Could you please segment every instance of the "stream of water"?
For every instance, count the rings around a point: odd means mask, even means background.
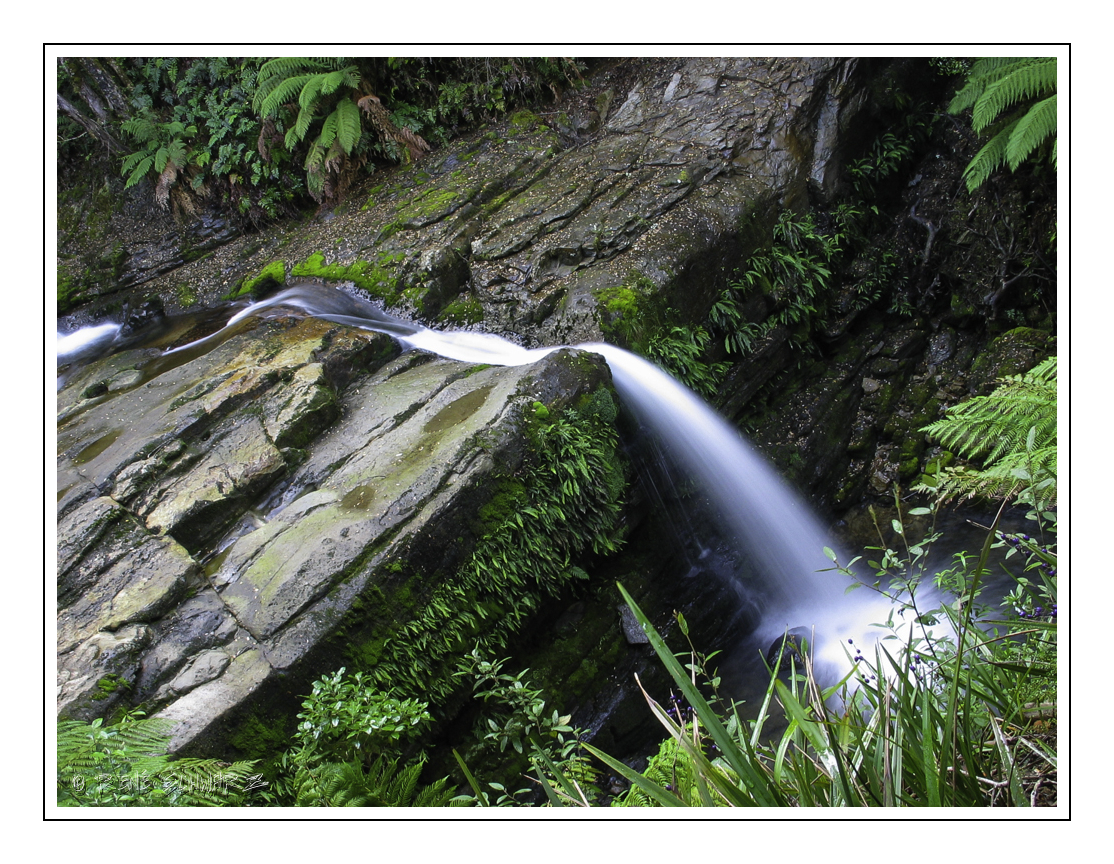
[[[836,547],[808,505],[738,432],[697,395],[651,363],[622,349],[601,342],[571,346],[602,355],[608,361],[619,398],[641,427],[651,431],[666,454],[707,501],[719,536],[728,538],[753,565],[749,584],[737,586],[739,596],[756,597],[760,616],[757,634],[747,634],[748,645],[756,638],[770,642],[790,629],[805,628],[811,635],[817,670],[824,678],[839,677],[851,666],[850,640],[866,653],[884,632],[872,625],[887,619],[893,609],[889,599],[863,589],[847,595],[848,577],[835,572],[823,549]],[[290,287],[260,302],[228,308],[231,314],[223,328],[196,341],[165,351],[192,355],[227,338],[245,319],[285,307],[340,324],[390,335],[406,346],[464,362],[509,366],[533,363],[563,346],[527,349],[495,335],[464,331],[437,331],[394,318],[368,302],[333,289],[304,285]],[[123,342],[120,325],[103,324],[58,337],[59,367],[120,349]],[[720,566],[714,576],[729,581],[747,578]]]

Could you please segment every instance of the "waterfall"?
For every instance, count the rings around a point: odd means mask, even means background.
[[[849,578],[834,571],[823,550],[834,545],[806,502],[784,482],[762,455],[700,397],[653,364],[623,349],[602,342],[571,346],[602,355],[609,364],[620,401],[641,425],[657,437],[665,451],[711,504],[719,535],[730,538],[754,565],[762,617],[756,637],[771,641],[789,629],[804,628],[816,634],[813,644],[817,668],[830,674],[849,669],[847,639],[865,650],[885,632],[872,625],[886,621],[894,608],[887,598],[866,590],[846,594]],[[225,339],[247,318],[280,306],[297,308],[314,317],[392,336],[405,346],[459,361],[511,366],[536,362],[562,346],[528,349],[496,335],[466,331],[437,331],[394,318],[365,300],[331,289],[305,285],[289,287],[269,298],[237,309],[222,330],[173,351],[194,350]],[[58,337],[59,366],[104,349],[115,338],[118,326],[106,324]],[[719,573],[720,579],[741,579],[737,574]]]

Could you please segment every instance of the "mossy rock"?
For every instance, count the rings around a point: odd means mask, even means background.
[[[1027,327],[1018,327],[1007,332],[992,341],[973,363],[969,379],[977,389],[977,395],[984,395],[993,390],[998,379],[1006,376],[1022,374],[1030,370],[1039,362],[1055,352],[1055,338],[1051,333]]]
[[[244,279],[237,289],[227,295],[226,299],[233,299],[248,295],[259,296],[283,285],[286,281],[286,266],[284,261],[277,260],[267,265],[257,274],[253,277]]]

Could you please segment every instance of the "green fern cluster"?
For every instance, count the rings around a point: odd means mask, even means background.
[[[287,104],[296,104],[297,114],[294,123],[285,133],[285,148],[290,151],[305,138],[316,121],[321,119],[321,126],[316,137],[311,143],[304,165],[307,172],[307,185],[311,193],[320,198],[324,189],[326,170],[338,168],[344,158],[352,154],[362,138],[362,127],[359,108],[350,96],[359,88],[361,80],[358,68],[346,58],[284,58],[267,61],[260,69],[258,87],[253,98],[253,106],[261,118],[274,118]]]
[[[660,332],[650,339],[646,347],[646,356],[663,367],[672,375],[691,389],[707,398],[713,397],[729,367],[729,362],[709,363],[704,360],[706,346],[711,337],[704,327],[674,326],[666,332]]]
[[[99,719],[92,722],[68,721],[59,722],[57,736],[57,802],[59,806],[215,806],[240,804],[255,785],[254,762],[226,763],[211,759],[172,759],[167,753],[170,723],[153,718],[141,718],[129,715],[118,724],[107,726]]]
[[[972,109],[972,127],[977,134],[990,130],[992,135],[964,171],[964,176],[969,190],[973,191],[985,182],[992,172],[1004,164],[1014,171],[1052,138],[1049,161],[1055,171],[1057,160],[1056,134],[1057,126],[1057,58],[982,58],[972,66],[965,85],[948,107],[951,114]]]
[[[570,583],[588,576],[574,561],[584,553],[606,554],[618,549],[617,524],[626,482],[617,451],[617,435],[613,426],[617,410],[608,390],[600,390],[583,408],[549,416],[548,410],[536,410],[532,464],[504,488],[505,501],[465,567],[435,590],[421,613],[385,642],[382,659],[368,672],[381,688],[435,703],[443,700],[456,690],[452,674],[456,660],[475,647],[492,654],[502,649],[547,596],[554,596]]]
[[[699,785],[701,781],[694,761],[677,740],[671,737],[661,743],[658,753],[651,757],[641,777],[673,794],[686,806],[702,806]],[[612,801],[611,807],[649,807],[660,806],[659,802],[637,784],[632,784],[626,792]],[[726,802],[716,797],[713,803],[726,807]],[[727,769],[725,773],[734,779],[734,774]]]
[[[1042,507],[1055,505],[1057,462],[1057,358],[1052,356],[1027,373],[1003,378],[999,387],[988,396],[974,398],[949,410],[946,417],[921,429],[965,459],[981,461],[985,467],[981,470],[970,468],[947,468],[937,474],[934,486],[922,485],[918,489],[932,491],[942,500],[964,497],[1005,498],[1021,487]]]
[[[399,771],[398,760],[381,755],[366,768],[360,760],[345,762],[323,762],[300,768],[292,784],[296,806],[325,807],[430,807],[457,806],[465,802],[454,799],[455,787],[449,786],[446,777],[419,788],[418,781],[425,763],[417,761]]]
[[[170,189],[189,164],[191,151],[187,141],[197,135],[197,128],[192,125],[188,126],[178,121],[160,122],[148,112],[121,123],[123,130],[144,146],[140,149],[126,156],[122,164],[122,174],[128,177],[124,188],[131,188],[152,173],[157,177],[155,198],[163,207],[167,206]]]

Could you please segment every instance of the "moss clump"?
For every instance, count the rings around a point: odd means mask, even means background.
[[[258,295],[285,284],[286,278],[286,266],[284,261],[276,260],[263,268],[256,276],[244,279],[238,287],[225,298],[233,299],[251,294]]]
[[[183,283],[176,286],[175,292],[179,304],[184,307],[188,307],[196,304],[198,300],[198,296],[195,289],[187,284]]]
[[[87,286],[60,271],[57,275],[57,314],[62,315],[66,314],[86,299]]]
[[[482,306],[476,298],[456,300],[444,308],[438,318],[439,322],[459,326],[479,323],[483,320],[484,314]]]
[[[382,300],[385,305],[394,305],[400,300],[399,277],[392,271],[404,257],[401,253],[392,255],[383,255],[376,261],[358,260],[349,265],[333,264],[326,264],[323,253],[315,253],[291,269],[291,275],[308,277],[334,281],[346,281]]]
[[[526,108],[513,113],[510,119],[509,133],[512,137],[531,132],[543,123],[536,114]]]
[[[634,271],[623,284],[602,289],[596,293],[597,307],[597,319],[603,332],[609,336],[616,337],[634,350],[649,341],[650,334],[661,328],[660,313],[652,299],[655,288],[653,281]]]

